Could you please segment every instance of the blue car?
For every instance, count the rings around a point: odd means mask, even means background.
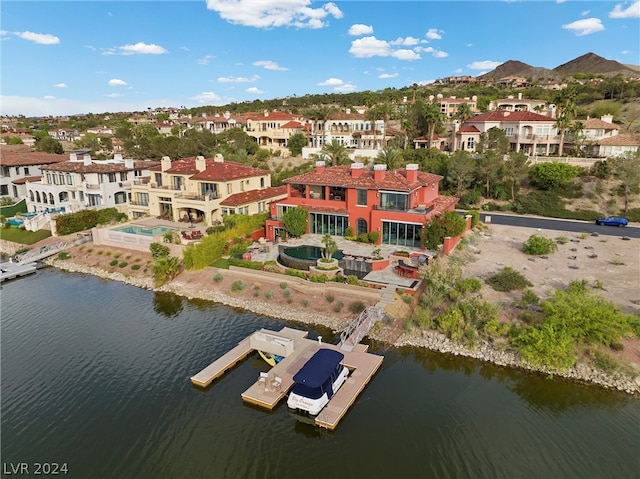
[[[626,218],[617,216],[610,216],[608,217],[603,217],[596,220],[596,225],[601,225],[614,226],[623,227],[628,225],[628,221]]]

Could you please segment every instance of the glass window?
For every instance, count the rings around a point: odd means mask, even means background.
[[[393,210],[407,210],[407,195],[399,193],[381,193],[380,198],[380,206],[382,209]]]
[[[357,192],[357,205],[364,206],[368,205],[367,204],[367,196],[368,190],[364,189],[358,189]]]

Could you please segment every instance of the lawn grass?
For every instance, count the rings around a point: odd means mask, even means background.
[[[51,236],[51,231],[47,230],[39,230],[34,232],[14,227],[7,228],[3,227],[0,230],[0,239],[26,245],[31,245],[48,237]]]

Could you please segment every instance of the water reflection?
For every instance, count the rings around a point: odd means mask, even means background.
[[[181,313],[183,309],[183,298],[172,293],[159,292],[155,292],[153,300],[154,311],[157,313],[170,318],[174,317]]]

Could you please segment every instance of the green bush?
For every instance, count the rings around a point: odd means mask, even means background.
[[[402,297],[403,302],[407,304],[411,304],[413,301],[413,296],[408,294],[403,294]]]
[[[292,293],[291,290],[287,289],[283,290],[282,289],[282,293],[284,297],[290,297]]]
[[[110,262],[110,266],[116,266],[118,264],[118,260],[116,259],[115,259]]]
[[[537,235],[533,234],[523,244],[523,251],[525,254],[536,255],[545,255],[557,251],[558,248],[556,242],[552,239]]]
[[[285,282],[281,282],[279,286],[280,286],[281,289],[285,290],[288,286],[289,285]]]
[[[235,293],[238,293],[243,291],[247,288],[244,282],[240,280],[235,280],[231,285],[231,291]]]
[[[149,245],[149,247],[152,258],[157,259],[169,256],[170,252],[170,248],[168,246],[155,242],[154,242]]]
[[[362,301],[358,300],[354,301],[349,304],[348,309],[351,313],[358,314],[362,312],[366,307],[364,303]]]
[[[500,272],[486,280],[486,283],[490,285],[494,290],[504,292],[520,289],[532,286],[532,283],[524,276],[510,267],[504,267]]]
[[[268,291],[266,293],[265,291],[264,297],[269,300],[273,298],[273,292],[269,291]]]
[[[325,274],[313,274],[309,276],[309,281],[316,283],[325,283],[329,281],[329,277]]]
[[[476,278],[466,278],[456,282],[455,287],[456,290],[464,294],[478,292],[482,288],[482,284],[480,280]]]
[[[291,276],[298,277],[303,279],[307,277],[304,271],[289,268],[285,270],[285,274]]]
[[[139,270],[141,267],[141,265],[139,264],[133,264],[131,267],[132,270]]]
[[[308,299],[303,299],[301,302],[302,306],[307,307],[308,307],[310,303]]]
[[[333,302],[335,298],[334,295],[330,294],[327,294],[325,297],[325,298],[328,303],[332,303]]]
[[[57,259],[60,260],[65,260],[70,258],[69,252],[63,251],[59,253],[58,252]]]
[[[126,262],[120,262],[118,265],[119,268],[124,268],[129,264]]]
[[[356,239],[358,242],[367,243],[369,242],[369,237],[367,233],[362,233],[358,234]]]
[[[231,257],[227,260],[229,261],[229,265],[246,268],[255,270],[259,270],[263,268],[263,263],[258,261],[253,261],[236,258]]]
[[[372,231],[368,233],[368,242],[370,243],[374,243],[375,245],[379,239],[380,234],[376,231]]]
[[[223,275],[219,273],[216,273],[213,277],[213,281],[216,283],[218,283],[222,281],[223,279]]]
[[[337,313],[341,312],[341,311],[344,306],[344,302],[340,300],[341,301],[338,301],[334,304],[333,311]]]
[[[352,237],[353,235],[353,228],[349,226],[350,227],[345,228],[345,229],[344,233],[345,237]]]

